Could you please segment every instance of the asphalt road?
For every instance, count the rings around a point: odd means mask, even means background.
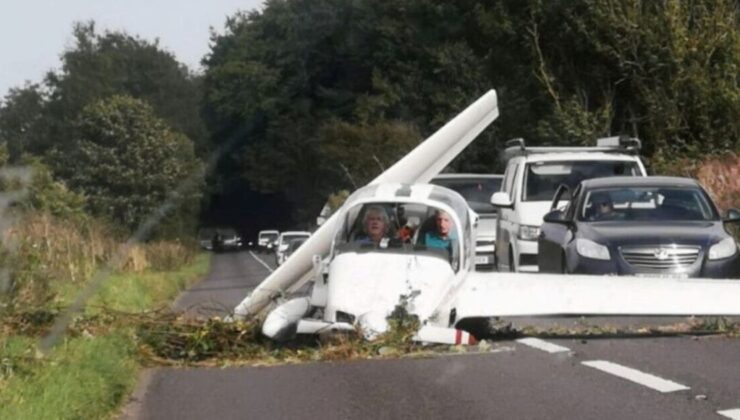
[[[259,254],[248,251],[240,252],[229,252],[213,254],[211,271],[207,277],[179,296],[174,305],[175,309],[185,311],[190,315],[198,317],[222,316],[231,313],[236,305],[274,269],[274,255]]]
[[[432,418],[507,418],[541,419],[564,418],[635,419],[665,419],[740,418],[740,340],[717,337],[674,337],[664,338],[568,340],[525,340],[498,342],[486,353],[442,356],[425,359],[382,360],[307,364],[291,366],[215,369],[157,369],[147,372],[126,412],[127,417],[145,419],[280,419],[319,418],[323,419]],[[225,306],[232,306],[244,296],[245,292],[268,273],[268,269],[248,253],[216,254],[212,274],[179,301],[179,305],[221,299]]]

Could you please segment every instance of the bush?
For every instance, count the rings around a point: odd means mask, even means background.
[[[182,134],[173,131],[161,120],[155,116],[151,107],[142,101],[124,96],[114,96],[90,105],[84,109],[79,118],[77,130],[79,138],[67,149],[61,149],[52,154],[56,174],[66,181],[73,190],[87,197],[87,208],[93,214],[110,220],[133,231],[154,215],[165,213],[160,223],[156,223],[158,233],[165,237],[175,236],[189,230],[193,232],[200,198],[200,175],[201,165],[195,156],[192,142]]]
[[[38,162],[32,163],[33,172],[26,197],[21,202],[21,206],[28,210],[51,215],[56,217],[78,219],[83,219],[87,216],[84,211],[86,200],[84,196],[70,190],[65,183],[54,179],[49,168]]]
[[[13,192],[21,190],[23,187],[23,183],[20,177],[14,176],[7,176],[0,174],[0,192]]]
[[[706,159],[698,165],[696,172],[696,177],[708,191],[721,209],[726,211],[731,208],[740,208],[740,156],[733,153],[719,157]]]

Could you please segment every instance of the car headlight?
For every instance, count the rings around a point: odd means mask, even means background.
[[[288,249],[288,245],[286,244],[282,244],[284,245],[280,245],[279,250],[279,251],[283,252],[287,250]]]
[[[540,231],[539,227],[536,226],[520,225],[518,233],[518,238],[521,240],[531,240],[529,241],[537,240]]]
[[[610,253],[607,247],[590,240],[586,239],[576,239],[576,245],[577,253],[583,257],[601,260],[610,260]]]
[[[734,238],[726,238],[710,247],[708,255],[709,260],[716,260],[721,259],[728,258],[734,255],[737,251],[737,245]]]

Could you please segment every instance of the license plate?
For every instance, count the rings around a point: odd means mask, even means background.
[[[491,263],[491,257],[487,256],[476,256],[475,259],[475,263],[476,265],[489,264]]]
[[[684,279],[688,279],[688,273],[636,273],[635,275],[636,277],[653,278],[663,278]]]

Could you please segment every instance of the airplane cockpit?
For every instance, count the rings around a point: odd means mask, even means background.
[[[447,260],[455,272],[461,267],[467,267],[473,251],[471,213],[463,198],[453,191],[442,187],[429,185],[402,185],[398,184],[394,191],[370,186],[362,189],[348,199],[348,206],[334,240],[333,255],[350,252],[359,253],[399,253],[434,256]]]

